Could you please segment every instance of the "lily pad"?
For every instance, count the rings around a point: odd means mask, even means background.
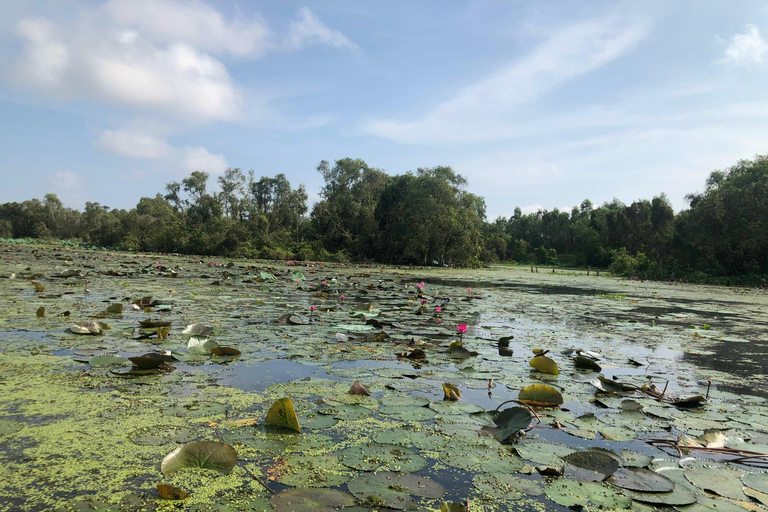
[[[551,386],[544,384],[534,384],[521,389],[518,396],[518,400],[531,405],[544,406],[557,406],[563,404],[563,398],[560,392]]]
[[[269,410],[266,416],[265,425],[269,427],[274,427],[281,428],[301,433],[301,429],[299,423],[292,401],[289,396],[276,401]]]
[[[275,496],[271,499],[271,503],[277,512],[328,512],[337,510],[337,507],[348,507],[355,504],[355,498],[351,495],[340,490],[311,488],[311,489],[294,488],[286,490]]]
[[[164,458],[161,464],[161,470],[163,474],[170,475],[184,468],[200,468],[214,470],[227,475],[237,463],[237,454],[231,446],[220,442],[212,441],[198,441],[179,447]]]
[[[659,493],[672,491],[676,485],[673,482],[664,476],[656,472],[647,469],[637,468],[620,468],[613,473],[608,481],[615,486],[625,489],[643,492]]]
[[[558,479],[548,484],[545,488],[545,495],[557,504],[568,507],[594,507],[604,509],[626,509],[632,505],[632,499],[625,496],[601,483],[595,482],[580,482],[563,479]]]
[[[543,373],[556,375],[559,374],[559,370],[555,361],[548,357],[543,355],[538,355],[530,360],[530,366]]]
[[[359,476],[348,482],[348,490],[360,500],[400,510],[407,510],[417,507],[417,502],[413,496],[437,499],[445,495],[445,489],[442,485],[427,477],[408,474],[400,474],[389,472],[380,472],[375,474],[366,474]]]

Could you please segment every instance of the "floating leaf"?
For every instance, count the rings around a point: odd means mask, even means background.
[[[684,506],[693,504],[697,502],[697,498],[695,494],[682,486],[676,485],[673,491],[660,493],[656,492],[644,492],[634,491],[627,489],[623,489],[622,493],[626,496],[642,503],[658,505],[677,506]]]
[[[172,322],[170,321],[166,321],[155,319],[146,319],[138,322],[142,328],[148,328],[167,327],[171,326]]]
[[[593,359],[582,356],[577,356],[573,358],[575,366],[578,368],[596,371],[598,372],[602,371],[602,367],[597,363]]]
[[[746,500],[746,496],[742,490],[741,479],[745,474],[745,472],[735,468],[727,466],[703,465],[693,465],[695,466],[685,468],[685,476],[688,481],[700,489],[728,498],[739,500]]]
[[[214,470],[227,475],[237,463],[237,454],[231,446],[220,442],[212,441],[198,441],[179,447],[164,458],[161,464],[161,470],[163,474],[170,475],[184,468],[200,468]]]
[[[608,482],[617,487],[630,490],[636,491],[656,493],[673,491],[675,485],[671,480],[660,474],[650,470],[639,468],[620,468],[612,474]]]
[[[337,507],[348,507],[355,504],[355,498],[351,495],[343,491],[332,489],[321,489],[313,488],[307,489],[295,488],[286,490],[275,496],[271,499],[271,503],[276,512],[331,512],[337,510]]]
[[[40,293],[44,292],[44,287],[38,282],[34,281],[30,281],[34,286],[36,290],[36,292]]]
[[[301,429],[299,423],[292,401],[290,397],[286,397],[276,401],[271,407],[266,415],[265,426],[287,429],[301,434]]]
[[[556,362],[550,358],[543,355],[536,355],[530,362],[530,366],[543,373],[556,375],[560,373],[559,372]]]
[[[451,384],[447,383],[443,383],[442,385],[444,393],[444,400],[453,401],[457,401],[461,397],[461,393],[459,389],[455,386]]]
[[[370,391],[358,381],[355,381],[348,391],[348,394],[353,395],[366,396],[370,396]]]
[[[91,334],[95,335],[102,334],[104,330],[110,329],[111,327],[101,322],[80,322],[69,327],[73,333],[80,334]]]
[[[166,363],[174,360],[173,356],[165,356],[161,354],[153,353],[147,353],[140,356],[136,356],[128,358],[134,366],[140,369],[154,369],[159,367]]]
[[[580,452],[576,452],[563,457],[563,460],[569,464],[581,469],[596,473],[600,475],[599,480],[603,480],[615,472],[620,466],[619,460],[616,457],[602,451],[594,450],[585,450]]]
[[[742,477],[742,481],[744,485],[759,492],[764,493],[768,493],[768,473],[748,473]]]
[[[186,326],[182,333],[183,336],[195,336],[206,337],[213,333],[213,328],[199,323],[195,323]]]
[[[106,311],[107,313],[116,314],[121,314],[123,311],[123,305],[120,303],[115,303],[107,307]]]
[[[594,507],[602,509],[622,509],[629,508],[632,504],[632,499],[624,496],[612,489],[598,482],[580,482],[564,479],[559,479],[552,482],[545,487],[545,492],[547,497],[558,504],[567,507]]]
[[[36,312],[36,316],[39,318],[45,317],[46,313],[46,308],[43,306],[42,306],[38,308]]]
[[[179,488],[174,486],[163,484],[158,483],[157,488],[158,494],[161,499],[172,500],[184,500],[190,496],[186,492]]]
[[[228,356],[232,357],[241,355],[241,351],[231,347],[216,346],[210,349],[211,354],[218,356]]]
[[[468,510],[467,505],[454,502],[442,502],[440,512],[467,512]]]
[[[494,415],[493,421],[497,425],[498,429],[494,430],[493,434],[500,443],[510,443],[515,434],[529,426],[532,419],[532,415],[528,409],[523,407],[512,407],[503,410]]]
[[[431,478],[409,474],[398,474],[390,472],[380,472],[375,474],[366,474],[359,476],[348,483],[348,488],[350,492],[365,503],[402,510],[416,508],[417,503],[412,496],[423,497],[437,499],[445,495],[445,488]]]
[[[534,384],[521,389],[517,399],[530,405],[546,406],[557,406],[563,404],[563,398],[560,392],[551,386],[544,384]]]
[[[218,343],[210,339],[196,336],[191,336],[188,342],[187,350],[193,353],[202,354],[211,354],[211,350],[219,346]]]

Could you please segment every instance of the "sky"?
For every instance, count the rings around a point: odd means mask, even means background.
[[[352,156],[392,175],[445,164],[468,178],[468,190],[486,198],[488,218],[552,208],[568,209],[588,198],[596,205],[617,198],[626,203],[666,193],[676,210],[686,207],[684,195],[702,190],[710,172],[768,152],[768,5],[767,1],[560,1],[556,2],[411,0],[380,2],[317,1],[111,0],[3,0],[0,31],[0,202],[21,201],[53,192],[68,206],[81,209],[88,200],[115,208],[132,208],[141,197],[152,196],[197,169],[216,177],[229,167],[255,171],[256,178],[284,173],[294,186],[304,183],[313,203],[322,185],[317,164]]]

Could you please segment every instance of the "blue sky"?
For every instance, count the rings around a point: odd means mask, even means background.
[[[87,199],[126,209],[199,168],[215,176],[229,166],[255,171],[257,176],[285,173],[293,185],[305,184],[313,202],[322,183],[315,169],[319,161],[353,156],[392,174],[446,164],[469,178],[469,190],[486,197],[489,218],[511,215],[514,209],[569,208],[587,198],[598,204],[616,197],[627,203],[666,192],[676,209],[685,207],[684,194],[702,189],[709,172],[768,151],[768,7],[765,1],[523,2],[390,1],[386,2],[263,2],[139,0],[5,0],[0,27],[0,172],[4,178],[0,202],[19,201],[54,192],[69,206],[81,208]]]

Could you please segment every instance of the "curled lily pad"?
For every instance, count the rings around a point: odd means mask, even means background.
[[[184,468],[201,468],[214,470],[227,475],[237,463],[237,454],[231,446],[220,442],[212,441],[198,441],[179,447],[164,458],[161,465],[161,471],[168,476]]]
[[[299,423],[292,401],[289,396],[276,401],[271,407],[268,412],[265,421],[265,425],[269,427],[274,427],[281,428],[301,433],[301,429]]]
[[[187,346],[187,350],[192,353],[203,354],[211,354],[213,348],[219,347],[218,343],[210,339],[196,336],[191,336]]]
[[[530,366],[543,373],[556,375],[559,374],[559,370],[555,361],[550,358],[543,355],[538,355],[530,360]]]
[[[142,328],[150,328],[167,327],[171,326],[172,322],[170,321],[165,321],[157,319],[146,319],[138,322]]]
[[[197,336],[206,337],[213,333],[213,328],[199,323],[195,323],[186,326],[182,333],[183,336]]]
[[[92,321],[90,322],[81,322],[74,324],[70,327],[70,331],[77,334],[88,334],[95,335],[102,334],[104,330],[112,328],[105,323]]]
[[[400,474],[389,472],[381,472],[374,474],[366,474],[359,476],[348,483],[348,488],[351,493],[364,502],[401,510],[408,510],[416,507],[417,503],[413,496],[436,499],[442,497],[445,493],[445,488],[430,478],[409,474]]]
[[[517,399],[530,405],[547,406],[557,406],[563,404],[563,398],[560,392],[551,386],[544,384],[534,384],[521,389]]]
[[[448,383],[443,383],[442,387],[444,392],[444,400],[451,401],[457,401],[461,397],[461,393],[459,389],[455,385]]]
[[[156,353],[147,353],[142,355],[128,358],[134,366],[140,369],[151,369],[158,368],[164,364],[174,360],[173,356],[167,356]]]
[[[370,396],[370,391],[358,381],[355,381],[348,391],[349,395]]]
[[[587,357],[581,356],[577,356],[573,358],[574,364],[577,368],[590,370],[599,372],[602,371],[602,367],[596,362],[592,359]]]
[[[336,507],[347,507],[355,504],[355,498],[351,495],[340,490],[311,488],[311,489],[294,488],[286,490],[275,496],[270,501],[276,512],[330,512],[338,509]]]

